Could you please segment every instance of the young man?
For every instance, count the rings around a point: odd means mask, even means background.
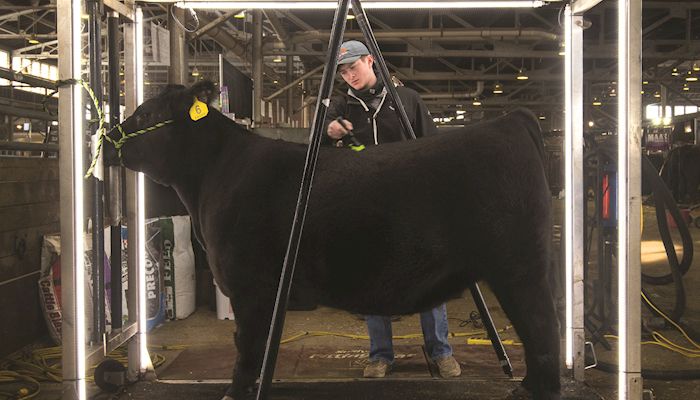
[[[356,138],[365,145],[385,143],[403,139],[402,127],[394,103],[389,96],[383,82],[377,76],[373,68],[374,61],[367,48],[363,43],[356,41],[348,41],[341,45],[338,61],[340,75],[350,87],[345,95],[332,98],[327,114],[327,142],[331,140],[340,140],[351,130]],[[448,327],[445,303],[433,309],[422,313],[420,317],[426,350],[444,378],[455,377],[461,375],[461,368],[452,355],[452,349],[447,339]],[[366,319],[370,341],[370,351],[369,364],[364,370],[364,378],[380,378],[385,376],[389,371],[394,359],[391,321],[390,317],[367,315]],[[397,91],[417,137],[435,133],[436,129],[431,116],[417,92],[405,87],[396,87]],[[343,123],[338,121],[337,117],[343,117]]]

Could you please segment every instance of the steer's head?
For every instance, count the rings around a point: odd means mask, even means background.
[[[173,178],[177,175],[187,151],[192,148],[190,141],[198,139],[192,132],[204,119],[193,120],[189,110],[198,104],[200,113],[204,107],[200,106],[202,102],[208,107],[217,92],[213,83],[209,81],[201,81],[188,88],[181,85],[170,85],[158,96],[146,101],[136,109],[134,113],[121,124],[123,132],[128,135],[137,133],[137,135],[124,140],[121,149],[121,163],[127,168],[144,173],[156,181],[168,185],[172,184]],[[104,143],[105,161],[108,165],[119,165],[120,159],[117,151],[111,143]],[[115,128],[108,136],[115,142],[122,140],[122,134]],[[138,131],[149,130],[143,134]]]

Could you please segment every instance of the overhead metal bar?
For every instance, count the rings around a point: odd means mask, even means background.
[[[442,57],[463,58],[506,58],[563,59],[558,50],[529,50],[524,48],[520,49],[502,50],[498,49],[490,50],[428,50],[423,52],[417,51],[389,51],[382,53],[387,57],[438,58]],[[643,59],[657,59],[666,60],[670,59],[697,60],[700,48],[696,49],[679,48],[679,49],[666,52],[651,50],[643,52]],[[616,46],[609,46],[587,46],[586,59],[614,59],[616,55]],[[281,50],[268,50],[264,52],[265,57],[278,55],[285,56],[325,56],[326,51]],[[685,45],[679,42],[679,46]]]
[[[290,82],[286,85],[273,93],[264,99],[265,101],[269,101],[277,97],[285,92],[289,89],[295,86],[300,82],[308,78],[324,69],[324,65],[320,65],[315,68],[298,77],[298,78]]]
[[[57,120],[57,116],[48,113],[43,111],[23,108],[10,105],[0,104],[0,114],[4,114],[19,117],[23,117],[27,118],[43,120],[48,121],[53,121]]]
[[[0,77],[12,81],[17,82],[24,83],[30,86],[36,87],[40,87],[49,89],[54,90],[56,89],[56,82],[51,80],[41,78],[30,75],[17,72],[7,68],[0,67]]]
[[[0,141],[0,150],[5,151],[36,151],[59,152],[59,144],[43,143],[36,143],[14,142],[10,142]]]
[[[560,41],[560,37],[558,34],[536,28],[455,28],[450,29],[396,29],[376,31],[374,36],[378,39],[391,38],[457,38],[464,39],[475,38],[493,40],[501,40],[507,38]],[[316,31],[293,34],[290,40],[293,42],[303,42],[311,40],[327,40],[331,32],[323,30],[314,30]],[[345,34],[345,39],[356,38],[364,38],[363,33],[358,31],[350,31]]]
[[[6,33],[4,34],[0,34],[0,40],[19,39],[27,39],[31,38],[40,39],[49,39],[53,40],[57,38],[57,34],[40,34],[18,33]]]
[[[571,4],[571,15],[580,15],[587,11],[591,9],[603,1],[604,0],[574,0]]]
[[[129,21],[134,21],[134,14],[133,9],[122,3],[118,0],[102,0],[104,5],[108,7],[121,15]]]
[[[57,5],[47,5],[39,6],[41,5],[33,6],[11,5],[0,5],[0,11],[7,10],[14,10],[31,11],[35,11],[48,10],[53,9],[53,10],[57,9]]]
[[[425,8],[442,9],[465,8],[536,8],[544,5],[546,1],[536,0],[499,0],[481,1],[477,0],[457,1],[434,1],[412,0],[397,1],[391,0],[371,0],[364,3],[364,8],[369,9],[420,9]],[[304,9],[331,10],[336,9],[337,3],[333,1],[316,0],[306,1],[287,0],[279,1],[268,0],[256,1],[237,1],[216,0],[210,1],[194,0],[176,1],[177,7],[203,9],[223,9],[227,7],[235,7],[249,9]],[[151,2],[169,3],[173,0],[152,0]]]
[[[234,10],[225,13],[208,23],[203,26],[190,35],[194,39],[198,38],[212,29],[227,21],[235,15],[241,11],[239,10]]]
[[[27,15],[32,15],[36,13],[36,11],[40,11],[42,9],[32,7],[32,8],[22,10],[6,14],[0,15],[0,21],[11,20],[13,20],[20,16]],[[15,9],[20,8],[22,7],[8,8],[4,8],[0,7],[0,10],[6,9],[10,9],[17,10]]]

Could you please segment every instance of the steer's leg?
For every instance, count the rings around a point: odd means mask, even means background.
[[[233,371],[232,385],[227,389],[225,400],[233,399],[240,400],[254,398],[256,387],[256,380],[259,376],[269,330],[270,322],[275,295],[274,289],[266,288],[262,285],[257,286],[253,281],[249,287],[256,290],[246,289],[240,290],[233,295],[232,306],[234,311],[237,328],[234,335],[234,339],[238,354]]]
[[[547,279],[543,276],[537,277],[522,276],[517,279],[509,279],[496,282],[492,282],[491,286],[508,317],[512,323],[524,345],[526,358],[527,374],[522,384],[523,388],[529,392],[535,400],[560,400],[559,361],[559,347],[558,322],[555,313],[555,309]],[[522,398],[516,391],[513,398]],[[529,270],[519,268],[515,271]]]

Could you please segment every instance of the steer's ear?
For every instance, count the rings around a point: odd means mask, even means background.
[[[201,101],[207,104],[211,103],[218,94],[218,90],[213,82],[206,80],[196,82],[190,89],[190,94],[197,97]]]

